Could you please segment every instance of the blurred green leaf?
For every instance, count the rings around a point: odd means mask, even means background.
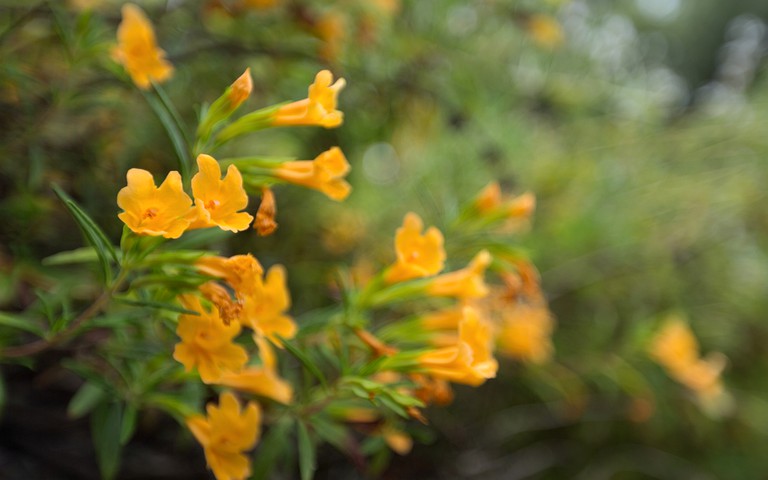
[[[108,480],[115,478],[119,467],[121,448],[122,414],[122,404],[118,402],[113,402],[109,403],[103,403],[98,406],[91,417],[91,426],[92,438],[102,478]]]
[[[322,372],[302,351],[283,338],[278,336],[282,344],[293,356],[297,358],[308,371],[325,387],[327,387],[327,381],[324,374]]]
[[[310,480],[313,478],[316,467],[316,451],[311,439],[306,425],[300,420],[297,424],[298,450],[299,458],[299,465],[301,477],[302,480]]]
[[[145,300],[134,299],[121,296],[115,296],[113,300],[129,305],[169,311],[179,313],[190,315],[199,315],[199,312],[186,309],[178,305],[170,303]]]
[[[120,444],[124,446],[129,442],[132,437],[136,427],[138,412],[138,408],[135,404],[129,403],[126,406],[122,419],[120,434]]]
[[[289,442],[290,436],[289,432],[294,420],[286,417],[276,423],[263,438],[259,445],[252,463],[252,480],[265,480],[269,478],[280,455],[290,447]]]
[[[183,128],[178,125],[174,119],[174,116],[159,97],[140,89],[142,94],[158,118],[165,129],[172,144],[177,156],[180,173],[185,182],[190,181],[191,162],[187,144],[183,132]]]
[[[14,328],[26,331],[42,337],[44,334],[43,330],[31,320],[20,315],[16,315],[4,312],[0,312],[0,326]]]
[[[95,249],[100,261],[106,283],[110,282],[113,277],[110,260],[118,264],[119,260],[113,246],[107,237],[97,224],[62,190],[56,185],[52,183],[52,189],[65,205],[86,237],[88,241]]]
[[[45,258],[41,261],[43,265],[60,265],[95,262],[99,260],[99,253],[92,247],[83,247],[81,248],[64,252],[60,252]]]
[[[85,382],[78,390],[69,402],[67,409],[67,415],[72,418],[80,418],[91,411],[105,398],[106,392],[99,386],[91,382]]]

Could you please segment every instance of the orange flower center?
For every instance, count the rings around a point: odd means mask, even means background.
[[[156,217],[159,211],[155,208],[149,208],[147,209],[146,209],[142,216],[142,219],[152,219]]]
[[[210,200],[204,203],[206,204],[204,205],[207,210],[215,210],[220,204],[219,200]]]

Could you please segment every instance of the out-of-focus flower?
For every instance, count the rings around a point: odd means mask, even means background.
[[[178,361],[184,365],[187,372],[196,367],[203,382],[208,383],[216,383],[225,371],[239,371],[249,359],[244,348],[236,344],[232,340],[240,331],[240,325],[235,322],[226,325],[220,317],[217,310],[207,311],[201,304],[199,297],[190,295],[181,296],[182,303],[187,309],[198,312],[199,316],[182,314],[179,318],[177,333],[181,338],[181,342],[176,345],[173,356]]]
[[[725,403],[726,395],[720,377],[727,362],[726,357],[720,353],[711,353],[705,358],[700,357],[698,342],[687,324],[681,317],[671,317],[662,327],[652,340],[649,350],[650,356],[665,369],[671,377],[693,391],[704,402],[710,405]]]
[[[554,328],[554,320],[545,305],[516,304],[504,309],[500,312],[502,321],[497,341],[499,346],[499,353],[517,359],[534,363],[544,363],[552,357],[553,347],[551,339],[551,334]]]
[[[194,211],[191,198],[184,192],[180,174],[175,171],[170,172],[160,187],[156,187],[151,173],[145,170],[133,168],[127,172],[127,186],[121,189],[117,196],[117,205],[125,211],[117,216],[134,232],[138,234],[156,236],[162,236],[166,238],[179,238],[188,227]]]
[[[248,458],[242,453],[254,447],[260,435],[261,411],[256,403],[250,401],[242,411],[239,402],[231,392],[226,392],[221,395],[218,407],[212,404],[207,404],[207,418],[200,415],[191,416],[186,419],[187,426],[197,440],[203,447],[207,463],[218,480],[243,480],[250,475],[250,464]]]
[[[334,128],[340,126],[343,121],[343,113],[337,110],[337,100],[339,92],[346,84],[344,79],[340,78],[333,84],[333,74],[327,70],[323,70],[316,74],[314,83],[309,86],[308,93],[308,98],[291,103],[280,107],[274,116],[272,122],[272,126],[287,126],[310,125],[322,126],[326,128]]]
[[[274,194],[270,188],[266,187],[262,189],[262,199],[256,215],[254,226],[259,236],[267,236],[272,234],[277,229],[278,225],[275,220],[276,212],[276,204]]]
[[[427,375],[417,374],[412,374],[411,379],[418,385],[414,393],[417,398],[426,404],[432,404],[440,406],[449,404],[453,401],[454,395],[449,383],[446,380],[433,378]]]
[[[170,78],[173,72],[173,67],[165,58],[165,53],[162,49],[158,48],[153,27],[141,9],[135,5],[129,3],[122,7],[122,21],[118,28],[117,34],[118,44],[112,51],[112,55],[115,60],[123,65],[133,81],[139,88],[148,89],[152,81],[160,83]]]
[[[427,294],[434,296],[454,297],[467,299],[483,297],[488,294],[488,288],[484,281],[484,272],[491,262],[492,258],[490,254],[487,250],[483,250],[474,257],[468,266],[463,269],[439,275],[431,279],[427,285]]]
[[[363,215],[358,212],[350,210],[346,210],[334,214],[333,220],[324,225],[324,229],[321,234],[321,241],[325,249],[332,254],[339,255],[347,253],[353,250],[359,243],[365,234],[365,227],[366,221]]]
[[[263,280],[260,276],[256,277],[251,289],[243,290],[242,294],[244,299],[244,308],[241,322],[255,331],[257,337],[264,336],[279,345],[278,336],[289,339],[296,335],[297,327],[292,318],[284,314],[290,306],[290,296],[286,284],[286,276],[285,269],[281,266],[277,265],[270,268]]]
[[[524,193],[516,197],[508,198],[503,197],[499,184],[495,181],[488,184],[478,195],[474,200],[472,204],[481,217],[490,222],[504,220],[508,222],[509,227],[514,227],[516,222],[529,220],[535,209],[536,203],[536,199],[534,194],[530,192]]]
[[[343,179],[350,170],[350,166],[341,150],[337,147],[333,147],[317,156],[314,160],[289,161],[281,164],[271,172],[274,176],[284,181],[320,191],[332,199],[339,201],[343,200],[350,194],[351,186]]]
[[[483,383],[489,378],[495,377],[498,367],[498,362],[492,357],[492,340],[491,327],[481,318],[476,310],[471,307],[465,307],[466,311],[464,317],[459,325],[458,341],[455,345],[438,348],[421,355],[418,360],[420,367],[428,374],[435,378],[447,380],[451,382],[477,386]]]
[[[379,433],[383,438],[388,446],[395,452],[400,455],[407,455],[412,450],[413,444],[413,440],[411,436],[405,432],[396,428],[390,424],[386,424],[380,429]]]
[[[200,154],[197,159],[199,171],[191,181],[197,216],[196,220],[188,228],[203,228],[217,226],[224,230],[236,232],[247,229],[253,219],[251,215],[245,212],[238,212],[247,206],[248,197],[243,187],[242,177],[238,169],[233,165],[229,166],[225,178],[221,179],[221,169],[219,163],[210,155]]]
[[[335,11],[329,11],[320,16],[315,25],[315,32],[317,36],[322,42],[319,52],[320,57],[327,61],[332,62],[337,60],[342,48],[347,35],[348,28],[346,24],[346,18],[341,12]]]
[[[526,24],[526,29],[533,40],[540,46],[551,49],[558,47],[564,42],[564,34],[561,25],[557,20],[550,16],[538,14],[527,19]]]
[[[290,384],[278,376],[276,368],[276,358],[268,341],[264,338],[257,338],[256,341],[259,346],[260,355],[262,359],[262,367],[249,367],[237,372],[230,372],[223,375],[217,383],[250,393],[269,398],[284,404],[290,403],[293,396],[293,389]]]
[[[410,212],[404,218],[402,227],[398,228],[395,237],[395,247],[397,258],[395,264],[388,269],[385,275],[386,282],[393,283],[411,279],[425,277],[439,273],[443,268],[446,256],[443,244],[443,235],[436,227],[430,227],[423,235],[421,232],[423,228],[423,222],[417,214]]]

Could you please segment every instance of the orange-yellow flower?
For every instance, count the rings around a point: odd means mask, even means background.
[[[178,238],[186,230],[190,223],[190,216],[193,211],[191,199],[183,190],[181,175],[175,171],[170,172],[160,187],[156,187],[151,173],[145,170],[133,168],[127,172],[127,186],[121,189],[117,196],[117,205],[125,211],[117,216],[134,232],[142,235],[161,236],[168,238]]]
[[[273,175],[287,182],[318,190],[334,200],[341,201],[349,195],[352,187],[343,179],[350,170],[350,166],[341,150],[337,147],[333,147],[317,156],[314,160],[291,161],[283,163],[273,170]]]
[[[720,353],[711,353],[705,358],[700,358],[698,342],[686,322],[682,318],[674,317],[666,322],[652,340],[649,351],[652,358],[663,367],[671,377],[693,391],[703,400],[712,400],[722,396],[724,392],[720,377],[727,361],[726,357]]]
[[[244,308],[241,320],[242,324],[251,328],[255,331],[257,337],[266,337],[279,345],[278,335],[287,339],[291,338],[295,335],[297,327],[291,317],[284,314],[290,306],[290,296],[286,284],[286,275],[285,270],[282,266],[276,265],[269,269],[263,281],[260,276],[255,278],[251,289],[242,291],[244,302]]]
[[[480,298],[486,296],[489,290],[484,281],[484,272],[491,262],[492,258],[490,254],[487,250],[481,250],[472,260],[468,266],[463,269],[443,274],[431,279],[427,286],[427,293],[433,296],[456,297],[465,299],[472,298]]]
[[[248,458],[242,453],[254,447],[260,435],[261,412],[257,404],[253,402],[248,402],[247,406],[241,410],[239,402],[231,392],[226,392],[221,395],[218,407],[212,404],[207,404],[207,418],[200,415],[192,416],[186,419],[187,426],[197,440],[203,447],[208,466],[213,472],[217,480],[242,480],[250,476],[250,464]]]
[[[209,256],[205,256],[199,259],[195,264],[199,271],[205,274],[224,279],[236,292],[248,290],[252,289],[255,279],[263,274],[263,268],[256,258],[249,254],[237,255],[231,257]]]
[[[449,404],[453,401],[454,395],[449,383],[446,380],[433,378],[427,375],[417,374],[412,374],[411,379],[418,385],[414,393],[417,398],[426,404],[432,404],[440,406]]]
[[[546,15],[533,15],[527,20],[526,27],[528,32],[535,42],[541,46],[547,48],[552,49],[561,45],[564,40],[564,36],[562,28],[559,22],[555,19]]]
[[[484,383],[486,379],[495,377],[498,367],[498,363],[492,356],[492,336],[491,327],[482,319],[473,307],[464,307],[466,311],[459,325],[459,332],[458,341],[455,345],[438,348],[423,354],[419,357],[419,363],[426,373],[436,378],[474,386]]]
[[[346,18],[342,13],[335,11],[330,11],[321,16],[318,20],[315,26],[315,31],[317,36],[322,42],[319,52],[320,56],[327,61],[333,61],[337,60],[347,34]]]
[[[551,335],[554,328],[554,321],[548,309],[543,305],[536,305],[518,304],[509,306],[501,311],[502,321],[498,338],[499,352],[510,357],[535,363],[543,363],[551,357],[553,350]]]
[[[247,206],[248,197],[242,185],[242,177],[236,166],[230,165],[224,178],[221,178],[221,169],[219,163],[209,155],[202,154],[197,157],[199,172],[193,177],[191,182],[197,215],[196,219],[189,228],[203,228],[217,226],[224,230],[236,232],[247,229],[253,219],[251,215],[245,212],[238,212]]]
[[[344,79],[340,78],[333,84],[333,74],[327,70],[323,70],[317,73],[314,83],[309,86],[308,93],[308,98],[285,105],[279,108],[273,119],[272,126],[297,126],[301,125],[314,126],[322,126],[326,128],[336,128],[343,122],[343,113],[337,110],[337,100],[339,92],[346,84]]]
[[[281,403],[287,404],[291,402],[294,390],[290,384],[278,376],[276,368],[276,358],[268,341],[264,338],[258,337],[256,341],[262,358],[262,367],[248,367],[241,371],[224,374],[218,383],[236,389],[272,399]]]
[[[146,89],[151,85],[151,80],[160,83],[170,78],[173,72],[173,67],[165,58],[165,52],[157,46],[153,27],[141,9],[134,4],[127,4],[122,7],[122,21],[118,28],[117,34],[118,44],[113,50],[112,54],[114,59],[123,65],[133,81],[139,88]]]
[[[500,186],[496,181],[490,183],[478,194],[473,203],[475,207],[482,215],[493,216],[503,219],[528,219],[533,214],[536,204],[536,199],[533,193],[527,192],[511,199],[503,198]]]
[[[422,236],[423,223],[420,217],[413,212],[409,212],[404,219],[402,227],[397,229],[395,240],[395,247],[397,258],[396,262],[386,271],[385,280],[389,283],[393,283],[411,279],[425,277],[439,273],[443,268],[446,256],[443,244],[443,235],[436,227],[430,227]]]
[[[209,312],[202,306],[199,298],[195,296],[182,296],[182,302],[187,309],[197,311],[200,315],[190,315],[182,314],[179,318],[177,333],[181,338],[181,342],[176,345],[173,356],[178,361],[184,365],[187,372],[196,367],[204,383],[216,383],[225,371],[239,371],[249,359],[243,347],[233,343],[232,339],[240,332],[240,325],[236,322],[232,322],[228,325],[223,322],[216,309]]]

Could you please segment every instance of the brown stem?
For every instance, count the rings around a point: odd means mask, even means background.
[[[398,352],[396,348],[386,345],[368,331],[361,328],[355,328],[354,331],[358,338],[366,344],[373,352],[376,357],[384,356],[390,356]]]

